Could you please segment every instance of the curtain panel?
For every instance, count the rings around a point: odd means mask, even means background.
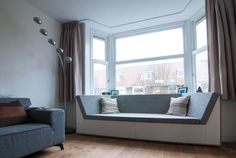
[[[209,91],[214,92],[221,94],[222,99],[227,100],[236,100],[236,63],[235,65],[236,59],[236,18],[236,0],[206,0],[206,14],[208,34],[208,42],[209,78]]]
[[[72,57],[72,63],[66,65],[66,81],[67,86],[66,93],[67,94],[66,99],[68,101],[74,101],[76,95],[82,94],[82,66],[83,68],[82,61],[83,57],[82,50],[82,45],[81,36],[80,25],[78,21],[74,21],[68,23],[62,24],[62,29],[60,43],[60,47],[64,50],[63,57],[64,55],[63,59],[66,56]],[[60,98],[63,98],[63,94],[64,90],[63,85],[63,73],[61,69],[59,69],[59,94]]]

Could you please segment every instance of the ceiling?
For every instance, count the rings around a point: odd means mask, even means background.
[[[66,22],[74,20],[85,21],[91,21],[109,28],[113,28],[147,21],[175,15],[182,15],[183,18],[189,18],[191,12],[195,12],[204,6],[204,0],[26,0],[36,7],[45,12],[56,19],[61,22]]]

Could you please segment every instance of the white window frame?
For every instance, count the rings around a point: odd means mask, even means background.
[[[116,67],[117,63],[129,63],[150,61],[157,60],[162,60],[176,58],[183,58],[184,62],[184,74],[185,86],[189,87],[189,92],[193,92],[196,91],[196,81],[195,76],[196,72],[195,61],[195,54],[199,53],[205,50],[207,50],[207,46],[203,47],[200,49],[196,50],[196,30],[195,26],[199,21],[205,17],[205,9],[203,8],[194,15],[189,19],[185,21],[178,22],[167,24],[159,25],[141,29],[117,33],[111,34],[113,33],[106,33],[92,28],[90,24],[85,24],[84,29],[84,65],[84,77],[85,82],[84,88],[85,94],[93,94],[93,87],[90,87],[93,85],[92,74],[93,70],[92,51],[92,41],[94,36],[100,38],[105,39],[106,43],[107,79],[107,91],[111,90],[116,89]],[[116,62],[116,48],[115,44],[117,38],[119,38],[138,35],[141,34],[154,32],[177,28],[182,26],[183,30],[183,34],[184,42],[183,40],[184,48],[184,54],[170,56],[158,57],[142,59],[123,61]]]
[[[192,52],[192,59],[193,65],[192,67],[193,71],[192,69],[193,73],[193,87],[196,91],[198,87],[197,88],[196,69],[196,55],[208,50],[207,45],[207,44],[199,48],[197,48],[197,32],[196,28],[198,24],[202,22],[202,21],[206,19],[206,17],[204,16],[202,16],[195,21],[194,22],[194,30],[193,28],[194,34],[194,50]]]
[[[170,59],[183,58],[184,70],[184,77],[185,83],[183,84],[186,84],[186,81],[189,81],[188,76],[187,74],[186,76],[186,68],[191,67],[188,65],[192,63],[190,62],[186,62],[186,60],[191,60],[191,57],[190,59],[186,59],[186,54],[189,52],[187,47],[186,47],[188,40],[186,40],[186,23],[184,22],[177,22],[175,23],[167,24],[159,26],[155,26],[147,28],[132,31],[122,32],[124,33],[113,34],[114,42],[113,55],[114,53],[113,61],[110,62],[115,64],[112,70],[113,71],[114,79],[115,79],[112,86],[116,88],[116,65],[121,64],[125,64],[136,63],[154,61]],[[183,30],[183,54],[170,55],[158,57],[145,58],[141,59],[137,59],[120,61],[116,61],[115,56],[116,58],[116,49],[115,44],[116,39],[132,36],[140,35],[150,33],[168,30],[174,29],[177,28],[182,28]],[[189,84],[187,85],[192,85],[192,82]],[[187,67],[186,65],[187,63]]]
[[[90,44],[90,94],[94,94],[94,64],[101,64],[106,66],[106,91],[108,91],[109,87],[109,69],[108,52],[108,35],[100,31],[93,29],[91,29]],[[103,60],[93,59],[93,40],[94,38],[102,40],[105,42],[105,60]]]

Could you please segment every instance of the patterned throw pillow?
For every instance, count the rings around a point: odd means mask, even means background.
[[[168,111],[167,114],[174,115],[182,116],[186,116],[187,112],[188,105],[190,97],[191,96],[183,96],[181,97],[175,98],[171,97],[170,106]]]
[[[0,127],[3,127],[16,124],[25,123],[27,119],[27,114],[25,110],[23,105],[18,101],[13,101],[15,102],[5,103],[0,103]]]
[[[101,113],[105,114],[110,113],[120,113],[119,108],[118,110],[118,106],[117,99],[116,98],[112,98],[102,97],[100,101],[101,101],[102,109]]]

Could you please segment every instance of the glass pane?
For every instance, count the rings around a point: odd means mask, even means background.
[[[204,52],[196,54],[196,83],[197,87],[195,88],[198,88],[200,86],[202,88],[203,92],[208,92],[208,85],[209,87],[208,78],[209,74],[208,73],[208,55],[207,51],[204,51]]]
[[[104,93],[106,90],[107,77],[106,76],[106,65],[100,64],[94,64],[93,67],[94,65],[93,69],[94,67],[93,82],[94,94],[99,95],[101,95],[103,91]]]
[[[207,45],[207,33],[206,20],[203,20],[203,21],[198,24],[197,24],[196,28],[197,44],[197,48],[200,48],[206,45]]]
[[[101,60],[105,61],[105,40],[104,40],[97,38],[93,38],[93,59]]]
[[[178,88],[184,84],[184,69],[183,58],[179,58],[177,59],[173,59],[156,61],[126,64],[120,64],[116,65],[116,88],[120,94],[149,94],[172,93],[176,93]]]
[[[133,36],[122,38],[117,39],[116,42],[116,60],[119,61],[138,59],[156,57],[165,56],[169,55],[182,54],[184,53],[183,46],[183,32],[182,28],[176,28],[178,29],[174,29],[156,32],[143,34],[141,35]]]

